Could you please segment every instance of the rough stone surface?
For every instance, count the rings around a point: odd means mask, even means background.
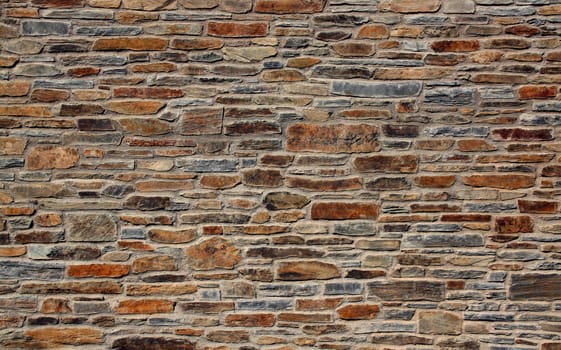
[[[377,350],[382,349],[561,350],[561,218],[560,209],[561,187],[561,0],[3,0],[0,9],[0,349],[290,350],[297,349]]]

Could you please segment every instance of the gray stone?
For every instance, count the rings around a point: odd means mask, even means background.
[[[55,21],[23,21],[22,23],[23,33],[27,35],[43,36],[48,35],[68,35],[70,30],[70,24],[65,22]]]
[[[538,252],[519,250],[521,251],[501,251],[497,253],[497,257],[505,260],[518,261],[526,261],[541,260],[546,259],[544,255]]]
[[[94,85],[93,81],[85,80],[72,79],[70,80],[53,80],[55,81],[47,80],[36,80],[33,84],[33,88],[41,88],[64,89],[93,89]],[[85,61],[79,64],[87,64]]]
[[[67,240],[72,241],[100,242],[109,241],[115,241],[117,238],[116,222],[111,216],[104,214],[66,214],[64,218],[67,231]]]
[[[417,232],[456,232],[461,230],[461,226],[457,224],[419,224],[416,226]]]
[[[111,313],[111,308],[108,302],[81,301],[77,301],[73,303],[73,309],[74,313],[79,314],[88,314],[107,313]]]
[[[61,63],[66,66],[81,65],[85,65],[85,64],[97,66],[118,66],[125,65],[128,61],[126,57],[122,57],[114,55],[108,56],[98,55],[93,56],[65,56],[60,58]]]
[[[429,235],[409,235],[404,238],[402,244],[404,249],[405,248],[434,247],[479,247],[483,246],[485,241],[482,235],[478,234],[452,234],[454,235],[446,234],[431,234]]]
[[[235,304],[237,305],[236,310],[265,311],[291,310],[293,307],[293,302],[290,300],[252,300],[250,301],[239,301]]]
[[[532,109],[533,111],[542,112],[561,112],[561,102],[540,102],[538,103],[534,103]]]
[[[486,275],[487,271],[469,270],[451,270],[437,269],[432,271],[433,276],[437,278],[446,279],[476,279],[481,278]]]
[[[357,295],[362,294],[364,289],[362,284],[357,282],[338,282],[334,283],[325,283],[324,295]]]
[[[33,55],[41,52],[44,46],[40,41],[22,39],[19,40],[7,42],[4,48],[9,52],[21,55]]]
[[[312,72],[312,76],[320,78],[341,79],[368,79],[372,76],[372,72],[368,68],[360,66],[344,66],[318,65],[320,66],[315,66]]]
[[[461,127],[443,126],[441,127],[433,127],[425,128],[424,133],[425,135],[433,137],[438,136],[463,137],[463,136],[480,137],[486,137],[489,133],[489,127]]]
[[[64,265],[58,264],[48,264],[40,263],[42,264],[17,261],[0,261],[0,266],[3,266],[0,270],[0,279],[38,280],[60,280],[64,278]]]
[[[442,4],[442,9],[444,13],[457,14],[469,14],[475,12],[475,3],[471,0],[445,0]]]
[[[0,158],[0,169],[14,168],[23,167],[24,165],[24,159],[22,158]]]
[[[351,27],[359,25],[368,22],[369,18],[365,16],[350,15],[344,14],[323,14],[314,16],[313,21],[317,24],[321,26],[329,27],[335,25],[339,27]]]
[[[294,284],[267,284],[259,287],[258,298],[265,297],[283,297],[306,296],[311,296],[316,295],[319,291],[319,285],[315,284],[314,285]]]
[[[514,321],[514,314],[494,313],[464,313],[464,320],[475,321],[498,322],[510,322]]]
[[[486,212],[491,213],[508,212],[513,211],[518,209],[517,205],[512,203],[465,203],[465,207],[468,212]],[[493,199],[492,197],[488,199]],[[468,199],[470,198],[465,198]]]
[[[184,158],[180,158],[175,161],[175,166],[182,168],[186,172],[201,172],[205,173],[218,172],[233,172],[237,170],[238,165],[239,161],[236,159],[202,159]]]
[[[544,115],[526,114],[522,114],[519,119],[521,124],[531,126],[543,125],[560,126],[561,124],[561,115]]]
[[[416,327],[415,323],[409,323],[381,322],[376,322],[365,325],[358,326],[354,331],[355,334],[383,333],[393,333],[404,332],[413,333],[416,331]]]
[[[482,99],[511,99],[515,97],[514,93],[513,88],[509,87],[486,87],[478,89],[480,95]]]
[[[62,137],[63,143],[68,145],[72,144],[76,145],[101,144],[119,145],[123,136],[121,133],[92,133],[74,132],[69,133],[65,133]]]
[[[243,224],[248,223],[251,217],[248,215],[241,213],[227,213],[222,212],[218,213],[196,213],[182,214],[179,219],[181,223],[197,224],[208,223],[222,223]]]
[[[142,33],[142,27],[124,26],[105,27],[101,26],[94,26],[92,27],[79,27],[74,30],[75,34],[79,35],[92,36],[132,36],[137,35]]]
[[[436,88],[429,90],[425,91],[425,97],[424,101],[427,103],[433,103],[445,105],[465,105],[472,104],[474,100],[475,89],[469,88],[456,88],[444,87],[442,88]]]
[[[13,70],[14,74],[19,76],[34,77],[50,77],[57,76],[63,73],[53,65],[42,64],[36,63],[32,63],[30,64],[25,64],[19,65]]]
[[[333,233],[335,234],[353,236],[374,236],[377,232],[377,228],[372,221],[347,221],[345,222],[335,223],[333,229]]]
[[[95,20],[106,20],[113,19],[113,15],[114,15],[112,10],[95,10],[73,9],[65,9],[61,10],[46,10],[42,12],[42,17],[46,18],[65,19],[71,18],[72,19]]]
[[[409,82],[387,83],[368,83],[344,81],[336,81],[332,83],[331,90],[332,94],[358,97],[381,98],[392,98],[418,96],[421,91],[423,86],[421,82]]]
[[[479,15],[500,16],[505,17],[528,16],[534,15],[536,11],[534,7],[528,6],[505,7],[503,6],[484,6],[479,9],[478,13]],[[492,4],[496,4],[494,1]]]
[[[71,260],[86,261],[96,259],[101,255],[100,249],[94,246],[86,245],[79,245],[75,246],[65,245],[55,245],[49,246],[41,244],[32,244],[28,246],[27,256],[31,259],[36,260],[60,260],[73,261]]]

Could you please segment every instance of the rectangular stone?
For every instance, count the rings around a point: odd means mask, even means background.
[[[0,279],[9,279],[32,280],[61,280],[64,276],[64,265],[58,264],[32,263],[17,261],[0,261]]]
[[[511,277],[511,284],[509,292],[509,298],[512,300],[523,300],[546,301],[561,299],[561,274],[544,274],[531,273],[527,274],[513,274]]]
[[[356,97],[375,98],[397,98],[418,96],[422,89],[423,84],[419,82],[380,83],[368,83],[344,81],[334,81],[331,86],[331,92],[336,95],[352,96]]]
[[[182,168],[187,172],[201,172],[205,173],[216,172],[233,172],[237,170],[238,165],[239,161],[236,159],[226,159],[228,158],[215,159],[211,158],[207,159],[179,158],[175,160],[176,166]]]
[[[70,24],[65,22],[57,21],[23,21],[22,24],[23,33],[26,35],[36,36],[57,35],[68,35],[70,28]]]
[[[385,301],[440,301],[444,300],[444,295],[445,289],[444,282],[433,282],[421,280],[407,280],[401,281],[397,280],[395,281],[389,281],[371,282],[367,284],[369,294],[369,298],[378,298]]]

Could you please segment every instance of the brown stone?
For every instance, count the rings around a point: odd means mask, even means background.
[[[303,81],[307,79],[300,71],[293,69],[279,69],[277,70],[269,70],[264,72],[261,77],[264,82],[292,82]]]
[[[448,76],[452,73],[449,69],[443,68],[432,68],[428,67],[426,68],[380,68],[376,70],[374,74],[374,78],[384,80],[427,80],[440,79]]]
[[[116,339],[112,344],[110,349],[115,350],[147,349],[161,350],[195,350],[195,345],[183,338],[169,338],[149,336],[137,337],[139,336],[133,336],[129,337]]]
[[[408,0],[392,0],[390,4],[390,9],[395,12],[404,13],[434,12],[438,11],[441,5],[440,0],[428,0],[424,1]]]
[[[221,22],[209,21],[207,25],[208,27],[208,33],[210,36],[227,37],[235,38],[248,37],[259,37],[266,36],[268,32],[268,22]]]
[[[84,265],[69,265],[67,268],[67,273],[69,277],[78,278],[103,277],[110,278],[117,278],[122,277],[128,274],[130,269],[128,265],[118,264],[88,264]]]
[[[171,47],[181,50],[209,50],[222,48],[224,45],[224,41],[220,39],[210,38],[194,38],[192,39],[174,39],[171,44]]]
[[[224,321],[226,326],[235,327],[272,327],[274,324],[276,319],[274,314],[231,314],[226,316]]]
[[[87,281],[83,282],[47,282],[43,283],[33,282],[23,283],[19,291],[23,294],[119,294],[123,291],[121,287],[117,282],[111,281]]]
[[[374,152],[380,150],[380,144],[376,141],[378,133],[378,127],[368,124],[326,124],[322,125],[314,124],[297,123],[289,126],[287,130],[287,150],[296,152],[302,151],[341,153],[351,153]]]
[[[361,219],[377,219],[379,207],[376,203],[362,202],[313,202],[311,209],[311,218],[315,220],[338,220]]]
[[[475,83],[501,84],[526,84],[528,79],[526,75],[516,74],[500,74],[484,73],[479,74],[475,74],[471,77],[471,81]]]
[[[67,90],[44,89],[34,89],[31,94],[31,100],[39,102],[49,102],[64,101],[70,99],[70,94]]]
[[[233,188],[241,182],[241,177],[238,175],[202,175],[200,182],[201,187],[205,188],[214,189],[224,189]]]
[[[229,241],[223,238],[217,237],[213,237],[190,247],[185,250],[187,261],[190,267],[196,270],[229,269],[233,269],[242,259],[240,250]]]
[[[492,130],[491,134],[493,139],[503,141],[547,141],[553,139],[552,129],[533,129],[511,128],[503,128],[501,129],[496,129]]]
[[[437,282],[418,280],[411,280],[403,281],[398,280],[394,281],[388,281],[372,282],[368,283],[369,296],[372,297],[379,298],[386,301],[419,301],[423,300],[430,301],[440,301],[444,300],[444,292],[445,290],[443,282]]]
[[[446,188],[450,187],[455,183],[456,177],[453,175],[441,175],[439,176],[419,176],[414,179],[415,184],[420,187],[437,188]]]
[[[78,67],[76,68],[72,68],[67,71],[67,75],[74,77],[82,77],[89,76],[98,75],[101,70],[100,68],[96,67]]]
[[[79,159],[78,149],[74,148],[54,146],[36,146],[27,154],[26,163],[27,168],[31,170],[54,169],[67,169],[75,166]]]
[[[234,302],[228,301],[221,302],[184,302],[179,304],[179,306],[183,311],[191,313],[200,314],[217,314],[221,313],[225,311],[233,311],[235,306]]]
[[[357,157],[354,161],[353,164],[356,169],[361,172],[378,172],[401,173],[416,173],[418,166],[418,157],[415,155],[376,155],[372,156]]]
[[[520,213],[544,214],[554,214],[558,212],[558,202],[546,201],[518,200],[518,205]]]
[[[255,12],[281,14],[293,14],[316,13],[321,12],[325,5],[326,0],[256,0],[255,7]]]
[[[170,10],[175,10],[177,7],[177,2],[173,0],[123,0],[123,7],[126,9],[142,10],[147,11]]]
[[[172,129],[170,124],[157,119],[137,118],[126,118],[124,119],[119,119],[118,121],[125,131],[125,132],[140,136],[147,136],[160,135],[169,133]]]
[[[458,314],[452,312],[427,310],[419,312],[419,332],[423,334],[433,334],[454,335],[458,335],[462,333],[462,317]]]
[[[55,345],[72,345],[77,346],[91,344],[102,344],[104,336],[102,331],[93,328],[85,327],[44,327],[42,328],[36,328],[25,330],[25,335],[37,341],[44,342],[52,345],[49,347],[58,347]]]
[[[32,2],[35,6],[43,8],[62,8],[83,7],[83,4],[84,5],[82,0],[33,0]]]
[[[480,46],[479,41],[475,40],[442,40],[440,41],[436,41],[431,44],[431,48],[436,52],[470,52],[479,50]]]
[[[162,109],[165,105],[165,103],[157,101],[137,100],[129,100],[125,101],[112,101],[106,103],[106,109],[113,112],[120,114],[131,115],[142,115],[155,114]]]
[[[195,229],[170,230],[166,229],[150,229],[148,232],[149,239],[155,242],[167,244],[179,244],[191,242],[197,238],[197,234]]]
[[[132,273],[142,273],[150,271],[173,271],[177,270],[177,265],[176,261],[172,256],[166,255],[155,255],[151,256],[142,256],[134,259],[132,266]]]
[[[559,299],[561,296],[561,290],[559,286],[561,282],[561,275],[557,274],[544,274],[531,273],[527,274],[512,274],[511,279],[511,283],[509,297],[510,300],[530,301],[550,301]]]
[[[331,45],[332,49],[338,54],[345,57],[365,57],[372,56],[376,52],[374,43],[364,41],[343,41]]]
[[[215,342],[222,343],[243,343],[249,341],[250,337],[249,332],[245,330],[236,331],[222,330],[215,330],[209,332],[206,336],[208,340]]]
[[[485,140],[479,139],[466,139],[462,140],[457,140],[458,150],[465,152],[476,152],[480,151],[482,152],[493,151],[497,149],[497,147],[490,143]]]
[[[495,231],[499,233],[509,233],[507,234],[516,233],[528,233],[533,232],[533,222],[530,216],[500,216],[496,217],[495,224]]]
[[[534,176],[528,175],[511,174],[507,175],[503,174],[478,174],[474,175],[463,176],[462,179],[465,185],[476,187],[486,187],[502,189],[511,189],[509,190],[533,187],[535,183],[535,179]]]
[[[117,51],[121,50],[144,51],[159,51],[163,50],[167,47],[168,41],[164,39],[156,37],[120,37],[118,38],[105,38],[97,39],[92,46],[92,50],[97,51]]]
[[[206,135],[219,134],[222,132],[223,114],[223,108],[201,108],[197,109],[185,110],[180,121],[180,133],[183,135]]]
[[[326,280],[340,277],[341,275],[338,269],[335,265],[318,261],[297,261],[295,262],[283,262],[279,263],[276,273],[278,279],[288,281],[317,280]]]
[[[314,57],[298,57],[294,58],[291,58],[287,60],[287,67],[294,68],[306,68],[311,67],[321,62],[321,59]]]
[[[362,39],[387,39],[389,36],[389,30],[385,25],[381,24],[373,24],[371,25],[366,25],[360,28],[357,34],[357,38]]]
[[[286,187],[299,188],[308,191],[334,192],[339,191],[360,190],[362,187],[361,177],[355,177],[343,179],[315,179],[300,177],[287,177]]]
[[[25,148],[27,143],[26,139],[13,137],[0,137],[0,155],[19,155],[23,154]]]
[[[561,177],[561,165],[547,165],[549,166],[545,166],[542,171],[542,176],[547,177]]]
[[[380,310],[379,306],[375,304],[350,304],[338,309],[337,312],[340,318],[344,320],[368,320],[376,318]]]
[[[27,253],[27,249],[25,246],[21,246],[1,247],[0,245],[0,257],[17,257],[25,255]],[[1,327],[1,322],[0,324],[0,329]]]
[[[70,304],[69,300],[60,298],[47,298],[43,300],[40,311],[43,313],[68,313],[72,312],[69,304]]]
[[[52,115],[49,106],[41,105],[29,105],[25,106],[21,105],[0,105],[0,116],[30,117],[51,117]]]
[[[282,186],[283,182],[283,178],[280,171],[276,170],[262,169],[256,168],[254,169],[247,169],[242,172],[242,183],[249,186],[266,187],[277,187]]]
[[[29,91],[31,86],[30,82],[24,81],[20,81],[17,80],[13,81],[0,81],[0,97],[13,97],[26,96]]]
[[[529,25],[523,24],[519,24],[521,25],[514,25],[506,28],[505,31],[506,34],[510,34],[527,37],[531,37],[537,35],[541,33],[541,30],[537,27]]]
[[[177,89],[157,87],[146,87],[142,88],[136,87],[118,87],[113,90],[113,94],[115,97],[134,98],[138,98],[149,99],[149,98],[160,99],[177,98],[183,96],[183,92],[181,89]]]
[[[12,206],[10,207],[3,207],[1,210],[2,214],[6,216],[31,216],[35,211],[33,207],[25,206]]]
[[[127,284],[126,289],[126,294],[130,296],[140,296],[157,295],[170,296],[190,294],[197,292],[197,286],[191,283],[164,283],[160,284],[154,283],[150,283],[148,284]]]

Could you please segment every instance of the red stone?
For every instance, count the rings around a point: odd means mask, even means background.
[[[207,25],[208,27],[208,33],[210,36],[227,37],[237,38],[246,37],[259,37],[266,36],[268,32],[268,22],[251,22],[247,23],[241,22],[221,22],[209,21]]]
[[[311,209],[311,217],[315,220],[338,220],[361,219],[377,219],[379,207],[377,204],[368,202],[313,202]]]

